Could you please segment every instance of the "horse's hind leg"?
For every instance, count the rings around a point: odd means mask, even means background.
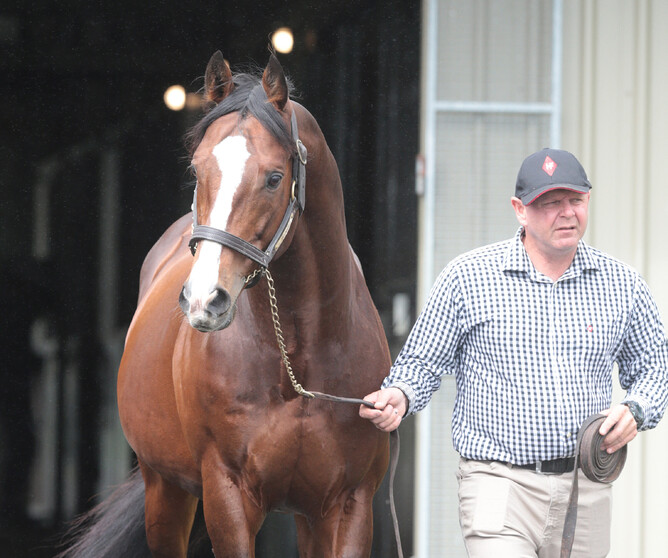
[[[168,482],[149,467],[140,463],[145,485],[145,523],[148,546],[151,551],[153,558],[186,558],[189,538],[195,515],[198,499],[174,484]]]

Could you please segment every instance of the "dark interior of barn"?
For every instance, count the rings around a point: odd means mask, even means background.
[[[414,318],[417,259],[417,198],[415,192],[415,157],[418,152],[420,69],[420,3],[416,0],[345,0],[327,3],[310,0],[244,2],[236,0],[183,2],[88,1],[7,2],[0,8],[1,176],[3,197],[0,207],[3,359],[0,402],[0,555],[10,557],[53,557],[63,525],[93,504],[110,475],[107,457],[117,454],[104,433],[115,403],[115,370],[125,333],[136,306],[139,272],[144,256],[166,227],[190,209],[193,187],[183,136],[200,115],[199,105],[174,112],[165,106],[163,92],[177,83],[194,95],[203,87],[204,69],[213,52],[220,50],[234,69],[263,68],[269,57],[270,34],[282,25],[291,28],[296,42],[292,53],[277,55],[296,89],[296,99],[315,116],[338,163],[343,184],[349,241],[358,255],[394,355],[406,337],[405,327],[396,327],[398,305]],[[405,554],[412,548],[412,424],[402,425],[402,460],[396,483]],[[258,537],[258,557],[297,557],[290,518],[269,520]],[[394,545],[385,485],[377,495],[373,557],[390,557]],[[207,546],[197,556],[213,556]]]

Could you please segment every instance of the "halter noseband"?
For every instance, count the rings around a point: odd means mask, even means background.
[[[230,248],[247,257],[266,269],[285,238],[298,210],[301,215],[305,207],[305,168],[307,160],[307,150],[299,138],[296,117],[293,109],[291,119],[291,133],[297,149],[297,156],[293,157],[291,198],[279,227],[267,249],[263,251],[245,240],[224,230],[213,227],[198,224],[197,215],[197,186],[195,189],[192,209],[193,213],[193,221],[192,234],[189,243],[192,254],[196,252],[198,240],[209,240]]]

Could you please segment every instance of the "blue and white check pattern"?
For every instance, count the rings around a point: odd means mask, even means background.
[[[580,241],[573,263],[556,283],[536,270],[523,248],[521,227],[514,238],[466,253],[452,261],[439,275],[428,301],[382,387],[397,386],[407,394],[410,414],[424,408],[440,385],[442,374],[454,374],[457,390],[452,420],[453,445],[465,458],[504,461],[522,464],[574,455],[578,428],[588,416],[611,406],[613,364],[617,362],[621,386],[628,392],[626,398],[636,400],[646,412],[643,429],[655,426],[663,415],[668,399],[668,353],[665,333],[657,308],[645,281],[629,266]]]

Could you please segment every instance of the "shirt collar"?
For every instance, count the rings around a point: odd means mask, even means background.
[[[522,240],[524,229],[520,226],[516,234],[510,241],[503,265],[503,271],[514,271],[527,273],[528,275],[533,276],[537,273],[524,247]],[[586,270],[595,270],[599,269],[599,265],[598,258],[590,247],[582,240],[580,239],[574,259],[569,268],[563,275],[561,279],[569,278],[581,275]]]

